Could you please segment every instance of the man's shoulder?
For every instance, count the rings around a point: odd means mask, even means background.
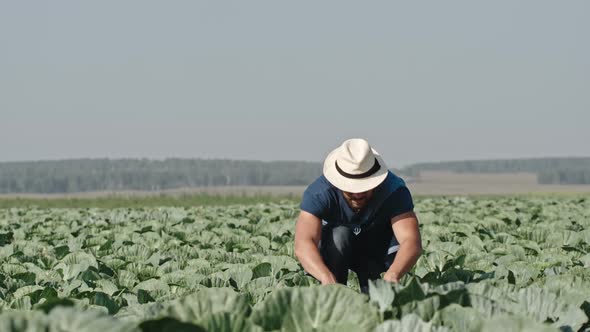
[[[411,193],[409,189],[406,185],[401,185],[394,191],[390,193],[384,201],[381,207],[382,208],[381,212],[386,213],[389,218],[408,212],[413,211],[414,207],[413,199]]]
[[[326,179],[324,175],[321,175],[308,186],[305,191],[306,194],[316,195],[320,195],[328,193],[334,190],[335,187]]]
[[[409,189],[406,185],[400,185],[395,191],[391,192],[387,198],[390,200],[392,200],[407,199],[409,196],[410,200],[412,196]]]
[[[388,177],[384,184],[385,188],[383,190],[383,199],[390,202],[402,200],[405,201],[409,198],[411,201],[411,194],[405,182],[402,178],[391,171],[389,171]]]
[[[325,177],[326,176],[321,175],[308,186],[304,192],[303,197],[304,200],[314,200],[319,204],[329,206],[337,197],[337,191],[336,187],[329,182]]]
[[[406,187],[405,181],[399,176],[390,170],[389,169],[387,177],[381,186],[385,188],[382,189],[386,192],[386,196],[393,193],[402,187]]]
[[[301,209],[315,215],[319,218],[326,218],[328,212],[334,204],[334,200],[336,196],[335,187],[322,175],[309,185],[305,191],[300,206]]]

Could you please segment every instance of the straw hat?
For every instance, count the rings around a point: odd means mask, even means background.
[[[380,155],[372,148],[366,140],[358,138],[353,138],[345,141],[328,155],[324,162],[323,173],[329,182],[339,189],[346,192],[357,193],[367,191],[376,187],[384,181],[388,173],[388,169]]]

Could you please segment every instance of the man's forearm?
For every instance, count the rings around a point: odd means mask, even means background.
[[[318,280],[323,284],[332,283],[336,282],[335,278],[331,272],[325,264],[322,258],[316,245],[312,241],[296,244],[295,253],[298,259],[306,272],[310,274]]]
[[[407,241],[400,244],[400,248],[395,257],[394,261],[386,273],[391,280],[392,275],[393,277],[391,281],[397,281],[411,269],[415,264],[422,253],[422,249],[419,241]]]

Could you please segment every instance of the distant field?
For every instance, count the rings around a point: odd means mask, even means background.
[[[227,197],[227,196],[238,197],[254,197],[265,196],[288,197],[299,197],[307,187],[303,186],[213,186],[211,187],[203,187],[181,188],[168,190],[154,191],[111,191],[89,192],[74,193],[54,194],[21,193],[15,194],[0,194],[0,199],[26,198],[29,199],[50,199],[55,198],[59,199],[70,198],[92,198],[115,197],[123,198],[130,197],[138,197],[171,196],[175,197],[184,196],[197,196],[201,195]]]
[[[106,209],[121,208],[140,208],[161,207],[165,206],[172,207],[187,207],[224,206],[240,204],[245,205],[265,203],[265,204],[291,202],[295,202],[297,199],[290,196],[268,195],[245,196],[229,195],[187,194],[122,195],[119,193],[115,194],[110,194],[91,196],[73,196],[69,195],[49,196],[19,197],[0,197],[0,209],[5,208],[33,207],[42,208],[102,208]]]
[[[421,173],[420,178],[407,184],[413,194],[420,195],[490,195],[513,194],[540,193],[590,193],[590,185],[541,185],[537,183],[536,174],[530,173],[496,174],[466,173],[458,173],[435,171],[426,171]]]

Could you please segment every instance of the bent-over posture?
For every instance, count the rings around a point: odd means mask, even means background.
[[[422,250],[418,221],[413,211],[414,206],[411,195],[403,180],[388,169],[380,155],[363,139],[350,139],[331,152],[324,161],[323,175],[314,181],[305,191],[300,205],[301,211],[296,223],[295,236],[295,254],[305,270],[323,284],[347,283],[349,269],[357,273],[361,292],[368,292],[368,281],[380,278],[380,273],[385,272],[383,279],[396,283],[416,262]]]

